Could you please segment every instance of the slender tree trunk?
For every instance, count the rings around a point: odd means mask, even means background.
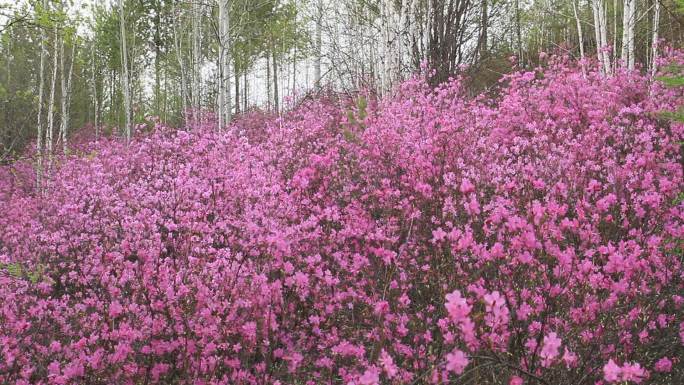
[[[322,45],[322,32],[323,10],[322,0],[317,0],[316,4],[317,8],[317,15],[315,37],[315,48],[314,77],[314,88],[319,88],[321,80]]]
[[[43,121],[42,116],[44,88],[45,78],[44,74],[45,70],[46,50],[45,43],[46,36],[43,28],[40,28],[40,62],[39,85],[37,124],[36,155],[37,153],[36,184],[37,191],[42,191],[43,157]],[[47,0],[43,0],[43,6],[46,11],[47,8]]]
[[[583,34],[582,26],[577,7],[575,0],[573,0],[573,4],[572,2],[578,36],[579,48],[580,53],[580,57],[582,61],[585,59],[584,45]]]
[[[270,53],[267,52],[265,57],[266,61],[266,86],[267,90],[266,101],[267,109],[270,110],[271,108],[271,82],[270,57]]]
[[[240,75],[236,73],[234,74],[235,78],[235,112],[237,115],[240,111],[240,105],[241,107],[240,98]]]
[[[197,124],[201,101],[200,92],[201,83],[200,82],[200,42],[200,29],[201,5],[199,1],[193,2],[192,23],[192,56],[193,60],[192,73],[192,99],[193,119],[196,125]]]
[[[243,111],[247,111],[248,109],[248,82],[247,71],[243,71],[243,85],[244,89],[243,96]]]
[[[75,50],[75,41],[72,45],[71,63],[68,70],[65,70],[65,64],[66,56],[64,52],[65,41],[64,43],[64,36],[60,41],[60,77],[61,93],[60,97],[61,105],[61,114],[60,137],[62,144],[63,153],[66,155],[68,150],[67,145],[67,139],[69,127],[70,109],[71,79],[73,71],[73,65]]]
[[[612,2],[613,20],[613,47],[612,52],[615,58],[616,56],[617,58],[617,48],[618,34],[617,25],[618,27],[617,16],[618,12],[617,11],[617,2],[620,0],[613,0]],[[618,69],[614,66],[617,64],[617,60],[613,60],[613,70],[614,70]]]
[[[622,46],[621,58],[623,66],[625,66],[629,69],[634,69],[634,32],[636,21],[636,4],[635,0],[624,0],[623,5],[623,23]]]
[[[279,113],[280,109],[279,110],[279,106],[278,73],[277,60],[276,56],[275,51],[272,53],[273,67],[273,90],[274,108],[276,113]]]
[[[630,15],[628,27],[628,69],[633,70],[635,67],[635,32],[637,12],[636,5],[636,0],[629,0],[630,6]]]
[[[76,58],[76,41],[72,42],[71,60],[69,65],[69,69],[67,74],[66,97],[66,109],[64,121],[65,123],[64,135],[63,139],[64,151],[66,154],[67,146],[67,134],[70,127],[70,113],[72,90],[73,71],[75,56]]]
[[[99,129],[99,103],[97,90],[96,77],[95,47],[95,43],[93,42],[91,50],[91,77],[92,95],[94,107],[94,124],[96,142],[99,139],[100,134]]]
[[[186,75],[185,62],[183,58],[183,50],[182,41],[178,35],[177,25],[178,23],[172,23],[174,44],[176,59],[178,61],[180,74],[180,84],[181,106],[181,116],[185,124],[186,122],[186,114],[188,107],[188,84]],[[177,15],[176,2],[172,0],[172,14],[179,20],[181,15]]]
[[[219,93],[219,130],[223,129],[223,126],[230,122],[232,109],[231,93],[230,56],[229,58],[230,46],[230,40],[229,31],[230,29],[228,9],[228,0],[219,0]]]
[[[128,54],[126,44],[126,35],[125,24],[124,5],[123,0],[118,0],[119,4],[120,27],[121,49],[122,71],[121,83],[123,94],[125,119],[124,134],[126,141],[130,141],[131,137],[131,105],[130,84],[128,66]]]
[[[658,48],[659,33],[660,15],[660,10],[661,6],[660,4],[660,0],[655,0],[654,6],[653,23],[653,31],[651,52],[651,72],[652,76],[655,76],[657,72]]]
[[[54,112],[56,83],[57,75],[59,50],[58,43],[58,35],[56,26],[54,31],[53,54],[52,73],[50,95],[47,116],[46,140],[45,147],[47,159],[47,171],[49,175],[52,168],[53,142]]]
[[[597,51],[597,56],[601,64],[602,72],[606,75],[611,74],[610,57],[605,49],[607,45],[607,37],[606,14],[604,4],[604,0],[592,0],[592,6],[594,19]]]
[[[521,28],[520,13],[519,0],[514,0],[515,14],[515,25],[517,45],[517,51],[519,63],[524,64],[522,44]]]
[[[488,0],[482,0],[481,19],[481,30],[478,43],[479,51],[479,55],[482,60],[487,56],[488,50],[488,26],[489,22],[488,17]]]
[[[583,75],[586,75],[584,60],[585,60],[584,42],[583,35],[583,31],[581,21],[577,7],[576,1],[572,0],[572,3],[574,15],[575,18],[578,37],[578,41],[579,47],[581,64]]]

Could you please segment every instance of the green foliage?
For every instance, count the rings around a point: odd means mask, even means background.
[[[664,75],[658,76],[656,79],[668,87],[675,88],[684,87],[684,66],[673,64],[663,69]],[[663,116],[669,119],[680,122],[684,122],[684,108],[681,108],[676,111],[668,111],[663,113]],[[681,1],[684,3],[684,0]]]
[[[43,276],[44,271],[44,267],[40,265],[34,270],[30,270],[25,268],[19,263],[14,263],[4,264],[0,263],[0,272],[4,272],[9,275],[15,278],[19,278],[26,279],[35,284],[41,280]]]

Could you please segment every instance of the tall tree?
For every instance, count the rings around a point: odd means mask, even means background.
[[[126,26],[124,4],[124,0],[118,0],[119,12],[120,37],[121,51],[121,61],[122,69],[121,86],[123,94],[125,119],[124,134],[127,141],[129,141],[131,137],[131,91],[129,75],[129,69],[126,30]]]

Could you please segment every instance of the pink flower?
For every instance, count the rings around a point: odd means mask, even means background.
[[[523,379],[521,377],[517,376],[512,376],[509,381],[509,385],[523,385],[524,383]]]
[[[466,354],[457,349],[452,352],[447,354],[446,359],[446,370],[458,374],[462,374],[466,366],[468,365],[469,361]]]
[[[611,359],[604,365],[603,369],[604,375],[604,379],[608,382],[616,382],[620,380],[621,376],[621,368]]]
[[[464,178],[461,183],[459,188],[460,192],[464,194],[468,194],[473,192],[475,191],[475,187],[469,179],[465,178]]]
[[[450,317],[454,322],[459,322],[468,316],[471,310],[471,306],[467,303],[466,299],[462,297],[460,291],[456,290],[451,293],[446,295],[446,302],[445,306]]]
[[[560,347],[562,342],[555,332],[550,333],[544,337],[543,343],[540,355],[545,362],[545,366],[548,366],[553,359],[558,356]]]
[[[394,362],[392,358],[383,348],[380,355],[380,363],[383,369],[389,378],[393,378],[398,372],[398,369]]]
[[[624,381],[632,381],[636,383],[640,383],[646,376],[645,370],[641,367],[639,363],[625,363],[621,369],[622,379]]]
[[[379,377],[380,371],[374,365],[366,370],[362,376],[358,380],[358,385],[379,385]]]
[[[672,362],[669,358],[665,357],[663,357],[657,361],[654,367],[656,371],[661,372],[670,372],[672,369]]]

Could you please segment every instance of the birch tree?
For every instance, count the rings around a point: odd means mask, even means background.
[[[197,0],[193,1],[192,16],[192,91],[192,96],[193,119],[197,125],[198,120],[198,116],[201,106],[201,76],[200,72],[201,60],[201,37],[200,20],[202,12],[201,3]]]
[[[607,31],[607,20],[604,0],[592,0],[592,6],[596,40],[597,56],[601,64],[602,72],[608,76],[611,72],[611,61],[609,53],[606,50],[608,44]]]
[[[654,77],[657,72],[658,46],[659,35],[660,13],[661,5],[659,0],[655,0],[654,6],[653,21],[653,27],[652,44],[651,48],[652,52],[651,57],[651,73]]]
[[[36,145],[37,159],[36,182],[37,189],[40,190],[41,188],[43,168],[43,118],[42,120],[43,103],[44,85],[45,81],[44,77],[46,56],[46,49],[45,42],[46,38],[45,34],[45,30],[42,26],[40,29],[40,62],[39,77],[38,100],[37,123],[37,132]],[[42,0],[42,8],[39,9],[40,13],[47,11],[47,0]]]
[[[232,109],[231,88],[230,63],[230,36],[229,38],[230,28],[228,0],[218,0],[219,12],[219,69],[218,102],[218,125],[220,130],[230,122]]]
[[[47,121],[45,151],[47,159],[47,172],[50,173],[52,168],[53,146],[54,109],[55,100],[56,78],[57,80],[58,58],[59,51],[58,42],[58,31],[56,25],[53,29],[54,31],[52,61],[52,71],[50,91],[50,97],[48,102]]]
[[[622,64],[631,70],[634,69],[635,61],[635,37],[636,15],[636,0],[624,0],[623,5],[623,26],[622,43],[621,58]]]
[[[75,60],[76,47],[75,40],[71,42],[72,49],[70,62],[68,70],[65,67],[66,56],[64,51],[65,41],[69,36],[63,36],[60,40],[59,44],[60,48],[59,57],[60,55],[60,77],[61,91],[60,95],[61,105],[61,110],[60,135],[60,139],[62,143],[62,149],[64,154],[67,154],[67,140],[70,118],[70,104],[73,69],[74,60]]]
[[[131,135],[131,106],[130,83],[128,67],[128,55],[126,42],[127,38],[126,37],[125,16],[123,0],[118,0],[119,10],[120,35],[122,70],[121,85],[123,96],[125,118],[124,135],[127,141],[130,141]]]

